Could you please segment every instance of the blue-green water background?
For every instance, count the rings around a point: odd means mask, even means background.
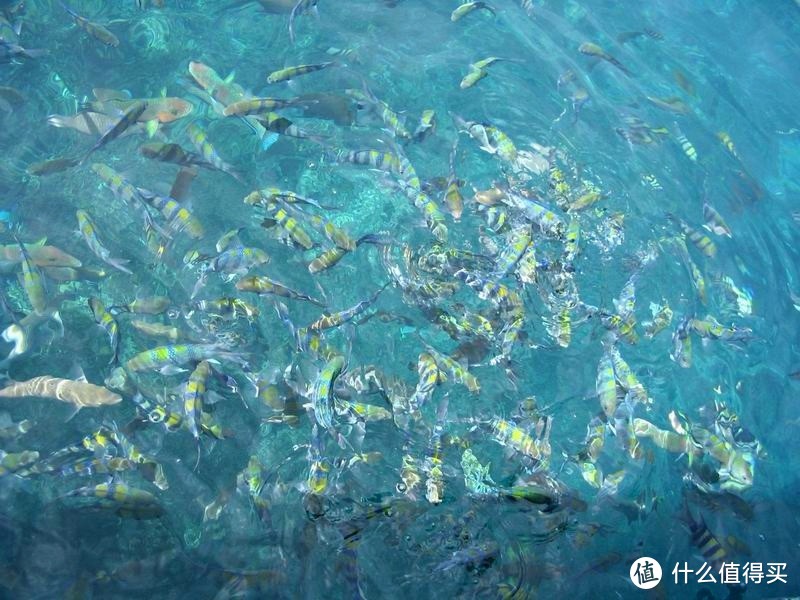
[[[27,99],[10,114],[0,114],[0,207],[11,211],[29,240],[42,237],[91,263],[90,255],[73,233],[75,208],[91,208],[113,253],[133,259],[133,278],[116,272],[100,283],[65,286],[62,310],[67,336],[45,351],[13,364],[14,380],[45,373],[63,376],[76,360],[96,383],[107,376],[105,342],[83,305],[90,293],[110,302],[133,299],[138,293],[166,293],[181,303],[194,282],[184,271],[149,268],[139,222],[98,183],[86,166],[44,179],[25,174],[27,164],[87,147],[86,137],[45,125],[48,113],[71,114],[94,87],[128,89],[137,97],[186,94],[180,84],[190,60],[202,61],[257,95],[266,91],[265,74],[284,66],[322,60],[327,47],[357,47],[361,63],[349,67],[367,78],[374,93],[413,122],[423,109],[435,109],[441,122],[435,137],[406,151],[423,179],[447,174],[449,149],[456,134],[447,111],[496,124],[522,146],[531,141],[562,148],[608,196],[607,207],[626,214],[625,244],[604,257],[589,246],[576,269],[583,301],[608,306],[629,276],[622,259],[670,229],[665,212],[699,223],[703,201],[724,212],[735,237],[721,240],[716,267],[753,292],[753,316],[736,322],[752,328],[758,338],[744,347],[696,343],[694,366],[686,371],[669,360],[669,334],[622,351],[656,402],[648,418],[664,428],[670,408],[691,413],[711,399],[716,385],[769,453],[757,464],[756,483],[745,495],[757,512],[751,523],[705,511],[711,529],[738,536],[750,546],[752,561],[788,563],[789,585],[751,586],[747,598],[798,595],[799,384],[787,376],[798,369],[798,314],[788,293],[800,293],[796,205],[800,185],[800,138],[797,108],[799,7],[794,2],[537,2],[532,19],[514,2],[497,2],[498,18],[475,14],[454,25],[448,15],[457,3],[321,1],[318,18],[300,17],[296,46],[289,45],[285,15],[266,15],[253,6],[217,15],[221,2],[167,2],[165,9],[139,11],[133,2],[75,2],[78,11],[108,25],[122,39],[118,49],[106,49],[77,30],[56,2],[29,1],[20,38],[26,47],[48,49],[46,58],[0,66],[0,83],[19,89]],[[631,557],[645,554],[659,559],[667,572],[676,561],[702,562],[677,519],[685,462],[657,450],[653,464],[631,464],[621,494],[633,499],[646,490],[661,499],[658,509],[639,522],[591,505],[593,492],[569,464],[560,475],[591,504],[573,523],[602,523],[606,527],[584,546],[566,534],[536,541],[552,524],[511,506],[470,499],[459,481],[459,450],[447,456],[449,493],[441,506],[421,505],[367,522],[355,559],[348,555],[336,526],[309,523],[302,506],[303,454],[282,471],[272,528],[265,528],[243,502],[232,502],[220,521],[201,527],[202,507],[235,478],[253,452],[274,465],[308,432],[262,425],[231,399],[219,406],[216,415],[236,436],[215,444],[193,474],[194,446],[189,436],[152,441],[172,483],[161,495],[170,524],[43,510],[50,500],[76,485],[51,479],[1,480],[0,487],[10,543],[3,543],[3,578],[23,578],[6,597],[61,597],[84,576],[173,548],[175,534],[193,547],[188,556],[93,590],[94,597],[214,598],[222,586],[212,567],[276,570],[275,583],[260,592],[265,597],[354,597],[351,558],[366,597],[434,596],[495,597],[498,580],[516,577],[518,544],[527,548],[526,569],[539,594],[637,597],[626,575]],[[389,195],[369,172],[319,164],[323,153],[313,145],[282,140],[264,154],[242,124],[214,120],[208,128],[220,153],[258,185],[280,185],[342,206],[335,219],[356,235],[387,229],[416,244],[428,236],[403,197]],[[515,353],[520,392],[510,392],[501,371],[476,369],[484,389],[478,397],[453,387],[449,401],[453,432],[470,417],[508,414],[522,395],[535,394],[554,416],[554,469],[580,443],[596,406],[593,383],[601,348],[596,330],[578,326],[569,349],[521,346]],[[98,415],[84,411],[65,425],[66,408],[43,402],[2,406],[16,419],[33,418],[38,426],[18,443],[44,454],[78,439],[104,418],[124,422],[134,414],[129,401]],[[690,163],[675,142],[630,147],[613,129],[631,112],[652,124],[670,126],[676,118],[643,99],[680,94],[672,70],[685,72],[696,88],[696,97],[683,96],[695,114],[677,118],[701,159]],[[205,247],[232,227],[256,224],[241,199],[250,189],[219,173],[202,173],[192,188],[192,206],[208,230]],[[379,424],[366,435],[365,448],[381,450],[385,458],[378,468],[354,468],[341,478],[335,502],[346,512],[347,502],[395,492],[403,438],[389,425]],[[418,340],[395,327],[369,323],[358,330],[351,362],[374,363],[414,384]],[[350,307],[386,280],[376,252],[366,251],[318,278],[335,307]],[[649,269],[636,288],[640,307],[667,297],[677,314],[702,313],[678,257],[666,256]],[[117,141],[98,158],[137,181],[167,192],[175,169],[138,156],[134,137]],[[471,542],[493,538],[501,546],[501,559],[483,572],[458,569],[432,575],[430,570],[464,545],[464,531]],[[290,352],[284,329],[264,303],[254,364],[288,364]],[[269,272],[301,289],[315,288],[295,252],[264,241],[257,227],[244,237],[274,255]],[[463,137],[458,172],[469,185],[481,190],[499,177],[498,164]],[[566,104],[555,83],[568,67],[578,72],[592,97],[575,123],[554,121]],[[765,191],[758,200],[736,192],[738,165],[714,136],[719,129],[730,132],[742,162]],[[349,71],[332,69],[290,85],[295,93],[358,86]],[[468,63],[490,54],[520,60],[494,66],[489,77],[471,90],[457,89]],[[576,49],[585,39],[600,43],[636,74],[629,79],[607,64],[590,65]],[[374,128],[342,132],[329,122],[302,121],[356,149],[377,137]],[[450,231],[456,245],[476,248],[477,219],[468,215]],[[488,442],[477,446],[500,480],[506,467],[502,450]],[[425,321],[391,292],[381,299],[383,309],[404,313],[423,329]],[[665,39],[640,38],[623,46],[613,42],[618,32],[656,28]],[[304,324],[319,314],[313,306],[291,305],[293,319]],[[149,342],[123,334],[122,353],[127,359]],[[609,552],[621,557],[610,566],[581,572]],[[668,588],[669,597],[692,597],[697,587]],[[546,339],[540,322],[532,318],[528,336]],[[640,184],[648,172],[661,181],[661,191]],[[10,276],[4,282],[11,297],[17,284]],[[716,597],[726,597],[724,586],[711,586]]]

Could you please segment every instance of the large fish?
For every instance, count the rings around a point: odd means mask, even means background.
[[[44,375],[26,381],[14,382],[0,390],[0,397],[5,398],[39,397],[52,399],[71,404],[78,409],[85,407],[95,407],[118,404],[122,400],[121,396],[104,387],[88,383],[84,377],[76,380],[60,378]]]

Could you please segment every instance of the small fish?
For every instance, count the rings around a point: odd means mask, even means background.
[[[192,143],[198,152],[206,162],[212,165],[217,169],[230,175],[238,181],[243,182],[242,176],[230,165],[221,158],[212,144],[208,140],[207,132],[197,123],[190,123],[187,129],[187,133]]]
[[[91,167],[92,171],[99,176],[104,185],[112,191],[116,197],[120,199],[128,205],[134,204],[134,201],[142,201],[136,187],[112,168],[102,163],[94,163]]]
[[[583,194],[574,201],[568,206],[568,211],[573,212],[582,210],[594,204],[604,197],[604,194],[598,190],[592,189]]]
[[[681,520],[688,526],[691,537],[691,543],[700,550],[706,563],[712,566],[714,570],[719,571],[728,556],[728,553],[723,545],[708,528],[702,516],[695,518],[690,509],[688,503],[684,497],[684,506]]]
[[[243,361],[239,353],[226,351],[216,344],[179,344],[173,345],[161,346],[141,352],[126,362],[123,368],[129,373],[135,373],[145,371],[160,371],[164,373],[172,373],[179,372],[178,368],[186,364],[203,360],[214,359],[228,360],[241,363]]]
[[[97,100],[89,102],[84,106],[93,111],[110,115],[116,119],[120,113],[124,113],[140,102],[146,104],[146,109],[138,118],[138,123],[149,126],[151,137],[154,132],[154,128],[159,124],[170,123],[188,116],[193,111],[194,107],[190,102],[178,97],[161,96],[148,98],[131,98],[130,94],[114,90],[103,91],[96,88],[92,90]]]
[[[652,338],[664,329],[670,325],[673,317],[673,312],[665,301],[663,306],[656,303],[651,302],[649,307],[652,315],[652,321],[647,321],[641,322],[645,332],[645,337]]]
[[[621,63],[615,58],[606,52],[599,46],[590,42],[584,42],[579,46],[578,51],[582,54],[595,57],[604,60],[608,62],[629,76],[631,75],[630,71]]]
[[[317,64],[307,64],[287,67],[273,72],[268,75],[267,80],[268,83],[276,83],[293,79],[300,76],[327,68],[336,64],[334,61]]]
[[[99,325],[105,330],[109,337],[112,351],[112,356],[108,364],[114,364],[117,362],[119,345],[119,332],[118,325],[111,313],[107,311],[101,300],[95,297],[90,297],[88,301],[89,306],[92,311],[95,321]]]
[[[719,236],[724,235],[732,239],[732,231],[718,211],[713,207],[707,203],[704,203],[703,208],[703,214],[705,221],[704,228]]]
[[[451,21],[456,22],[476,10],[484,9],[493,15],[497,14],[495,10],[492,6],[485,2],[479,1],[473,1],[459,5],[451,14]]]
[[[688,94],[692,96],[696,96],[696,93],[694,85],[684,73],[678,69],[674,69],[672,72],[674,78],[677,84]]]
[[[508,60],[511,60],[492,56],[485,59],[470,64],[468,73],[463,78],[460,84],[460,89],[466,89],[473,86],[489,74],[488,67],[496,62]]]
[[[425,109],[420,117],[420,121],[412,136],[416,142],[421,142],[435,132],[436,124],[436,118],[435,111],[431,109]]]
[[[155,142],[141,145],[139,149],[140,154],[149,159],[185,166],[191,166],[212,167],[214,166],[199,155],[195,153],[187,151],[178,144],[170,143]]]
[[[319,306],[323,306],[325,304],[305,294],[298,292],[264,276],[249,276],[237,281],[236,288],[241,291],[252,292],[262,295],[274,295],[296,299],[308,301]]]
[[[211,373],[211,364],[206,360],[202,360],[197,366],[191,374],[184,390],[183,397],[183,407],[186,425],[193,437],[199,441],[201,415],[203,411],[203,403],[206,390],[207,381]]]
[[[646,96],[647,100],[654,104],[656,106],[664,110],[681,114],[689,114],[691,110],[681,99],[676,97],[658,98],[650,96]]]
[[[140,297],[124,305],[118,305],[108,308],[112,313],[121,312],[126,312],[136,314],[158,315],[163,313],[168,309],[171,304],[171,300],[167,297],[163,296],[154,296],[150,297]]]
[[[119,39],[105,27],[97,23],[95,23],[78,14],[61,0],[58,1],[62,7],[74,20],[77,25],[95,39],[108,46],[115,47],[119,46]]]
[[[123,114],[100,138],[81,158],[81,163],[85,161],[93,152],[103,147],[110,142],[117,138],[135,123],[144,112],[147,107],[146,103],[139,101],[128,108]]]
[[[444,195],[444,201],[450,213],[453,217],[455,221],[459,221],[463,213],[464,202],[459,187],[459,183],[455,170],[455,164],[458,142],[457,137],[450,154],[450,168],[447,182],[447,186]]]
[[[735,159],[740,160],[732,140],[730,136],[727,132],[723,131],[716,132],[716,136],[720,141],[726,148]]]
[[[697,152],[693,145],[677,126],[675,123],[675,140],[679,143],[684,154],[693,162],[697,162],[698,158]]]
[[[158,195],[142,188],[138,188],[139,195],[143,201],[160,211],[165,220],[167,221],[169,230],[176,233],[181,232],[185,232],[191,239],[201,239],[204,235],[204,229],[202,225],[192,212],[172,198]]]
[[[0,39],[0,62],[6,62],[10,59],[13,60],[19,58],[38,58],[47,55],[49,51],[42,49],[35,49],[25,48],[18,44],[8,42],[4,40]]]
[[[671,219],[676,222],[682,232],[702,254],[708,258],[715,258],[717,253],[716,244],[706,235],[695,229],[680,219],[670,216]]]
[[[321,426],[330,432],[333,430],[333,411],[334,407],[333,398],[333,391],[335,381],[345,368],[345,360],[343,356],[337,355],[332,358],[320,371],[313,383],[310,394],[311,403],[314,414],[314,420]]]
[[[306,328],[313,331],[319,331],[338,326],[353,319],[358,316],[370,307],[376,300],[380,294],[389,284],[386,283],[368,298],[345,310],[336,313],[323,315]]]
[[[118,119],[101,112],[84,111],[73,115],[59,115],[55,114],[47,117],[47,123],[52,126],[60,128],[67,128],[72,129],[86,135],[101,135],[110,129]],[[144,126],[141,122],[132,125],[119,135],[122,137],[144,131]]]
[[[311,274],[315,274],[328,269],[336,265],[342,258],[350,252],[336,246],[323,252],[312,260],[308,265],[308,269]],[[390,243],[387,236],[379,234],[367,234],[356,240],[356,246],[366,243],[380,245],[386,245]]]
[[[92,252],[99,258],[109,265],[132,276],[133,272],[123,265],[129,261],[123,259],[111,258],[109,250],[102,245],[97,236],[96,228],[91,218],[87,212],[83,210],[77,210],[76,215],[80,232]]]
[[[105,483],[97,485],[78,488],[65,494],[63,498],[74,497],[87,498],[86,506],[95,507],[112,510],[120,517],[128,517],[136,519],[152,519],[161,517],[164,513],[164,509],[158,502],[154,495],[144,490],[130,487],[122,483]]]
[[[37,267],[27,250],[26,246],[17,240],[18,245],[21,253],[22,277],[22,284],[29,301],[34,311],[38,315],[44,315],[47,311],[47,291],[45,286],[45,282],[40,271]]]
[[[262,115],[278,109],[295,106],[300,103],[308,103],[295,98],[289,99],[285,99],[266,97],[260,97],[258,98],[249,98],[232,103],[225,107],[223,111],[223,116],[237,116]]]
[[[177,327],[159,323],[155,323],[139,320],[131,320],[130,325],[143,334],[154,337],[162,337],[175,342],[183,336]]]
[[[318,0],[298,0],[291,11],[289,19],[288,30],[291,43],[295,44],[294,23],[296,17],[301,15],[306,12],[313,10],[316,10]]]
[[[44,176],[65,171],[82,163],[80,159],[71,157],[61,157],[31,164],[26,169],[28,174],[36,176]]]

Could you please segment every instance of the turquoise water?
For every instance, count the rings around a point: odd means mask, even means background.
[[[302,3],[283,2],[75,2],[68,7],[91,23],[73,18],[58,2],[2,0],[0,4],[0,232],[3,293],[0,410],[0,596],[6,598],[171,598],[620,597],[775,598],[798,596],[798,331],[800,299],[797,247],[800,126],[796,117],[798,6],[792,2],[490,2],[489,8],[406,0]],[[780,562],[787,582],[720,583],[723,564],[743,573]],[[664,579],[650,591],[637,590],[628,573],[642,555],[659,561]],[[675,582],[673,566],[712,567],[717,583]],[[274,113],[241,103],[251,98],[281,99]],[[277,71],[300,64],[322,67],[281,81]]]

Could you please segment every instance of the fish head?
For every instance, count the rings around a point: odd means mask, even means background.
[[[161,123],[168,123],[187,116],[193,111],[194,107],[191,103],[181,98],[171,97],[157,100],[157,106],[155,114],[156,119]]]

